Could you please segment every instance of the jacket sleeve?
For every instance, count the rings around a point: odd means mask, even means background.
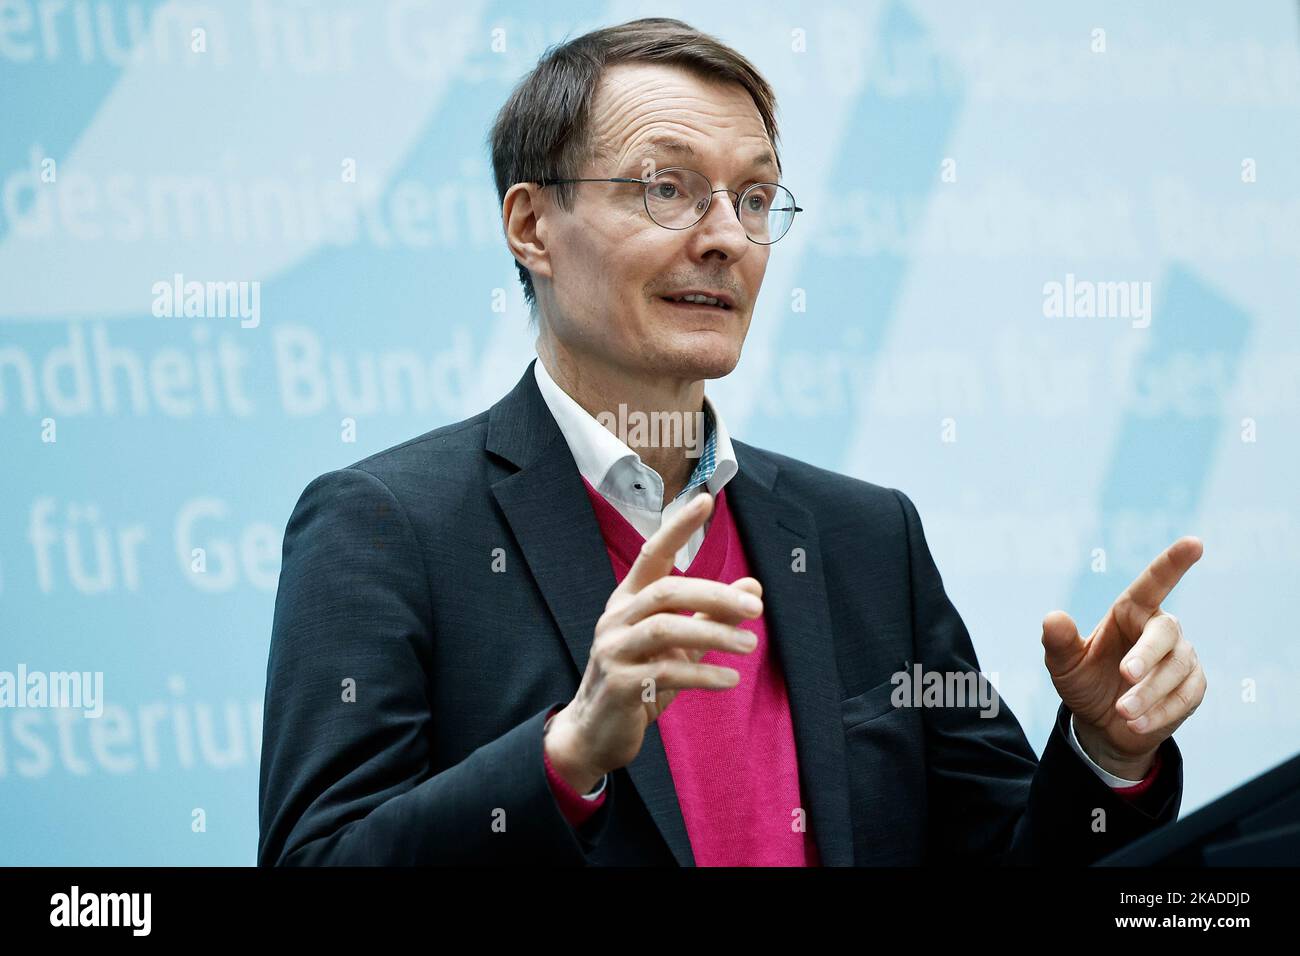
[[[267,671],[259,791],[259,865],[585,864],[605,830],[614,797],[612,785],[598,813],[578,832],[564,817],[546,778],[542,745],[544,720],[556,701],[449,767],[432,766],[431,649],[431,590],[425,560],[403,507],[379,477],[355,467],[318,476],[303,492],[286,527]]]
[[[926,739],[928,814],[927,858],[932,862],[1086,865],[1177,817],[1182,791],[1182,764],[1180,752],[1171,737],[1160,748],[1161,767],[1150,788],[1138,798],[1128,799],[1112,790],[1072,749],[1068,740],[1070,711],[1062,704],[1040,761],[1011,711],[999,698],[996,713],[985,716],[978,704],[922,708]],[[969,635],[947,594],[928,547],[917,510],[907,495],[895,489],[903,514],[908,542],[915,658],[923,672],[979,674],[979,664]]]

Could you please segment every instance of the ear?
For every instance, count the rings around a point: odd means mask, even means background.
[[[510,187],[503,200],[503,225],[507,244],[513,257],[535,276],[552,277],[546,240],[547,224],[545,213],[549,203],[543,194],[542,187],[529,183],[516,183]]]

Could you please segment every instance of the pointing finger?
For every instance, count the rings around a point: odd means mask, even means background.
[[[1187,571],[1203,555],[1203,544],[1198,538],[1187,536],[1177,540],[1156,558],[1130,585],[1117,602],[1117,611],[1126,617],[1126,622],[1131,632],[1139,632]]]
[[[634,595],[654,581],[671,573],[677,552],[686,545],[696,530],[703,526],[713,508],[713,496],[704,491],[654,533],[643,545],[640,553],[627,574],[615,590]]]

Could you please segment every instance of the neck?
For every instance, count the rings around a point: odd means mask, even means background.
[[[620,420],[634,421],[643,415],[642,421],[653,422],[655,413],[678,413],[672,420],[693,425],[697,419],[690,417],[703,410],[704,380],[690,381],[663,375],[648,375],[641,369],[610,365],[584,357],[580,360],[551,338],[542,333],[535,343],[539,358],[556,384],[596,419],[604,412],[613,416],[615,427]],[[685,486],[699,458],[687,456],[688,449],[681,443],[637,444],[637,434],[615,435],[641,457],[642,461],[659,475],[663,483],[665,504],[673,500]],[[698,441],[703,441],[703,433],[693,433]],[[654,437],[652,433],[641,436],[648,441]],[[626,409],[625,415],[620,415],[620,405]]]

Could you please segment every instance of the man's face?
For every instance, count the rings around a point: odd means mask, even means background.
[[[576,183],[576,203],[569,215],[547,196],[537,227],[549,257],[550,276],[534,275],[537,297],[551,333],[569,351],[644,378],[659,376],[690,381],[729,375],[738,362],[769,257],[769,247],[749,241],[736,215],[731,194],[716,193],[705,217],[687,230],[666,229],[648,218],[643,186],[634,184]],[[756,157],[776,155],[753,100],[741,85],[709,83],[671,65],[618,63],[607,70],[592,102],[593,134],[614,160],[580,172],[580,177],[646,177],[656,170],[678,165],[701,172],[717,188],[742,192],[750,183],[778,181],[776,165],[755,165]],[[664,301],[663,295],[693,289],[725,292],[735,301],[730,311],[676,306]],[[669,152],[652,144],[667,137],[692,147],[696,155]]]

